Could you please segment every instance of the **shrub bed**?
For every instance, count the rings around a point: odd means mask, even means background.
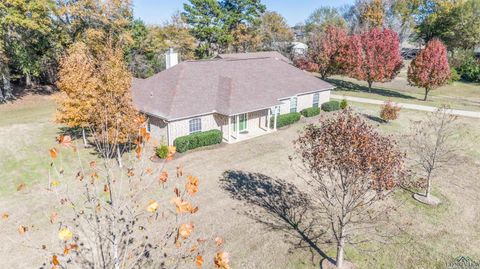
[[[291,113],[280,115],[277,116],[277,128],[280,128],[294,123],[300,120],[301,116],[301,114],[297,112],[291,112]],[[274,117],[272,117],[270,123],[270,124],[273,128],[274,124]]]
[[[310,107],[312,108],[307,108],[302,110],[300,113],[305,117],[310,117],[315,116],[320,114],[320,108],[316,107]]]
[[[179,137],[174,140],[174,144],[176,147],[177,152],[181,152],[180,153],[197,148],[216,144],[220,144],[222,142],[223,134],[220,130],[213,130],[209,131],[196,133],[190,135]]]
[[[330,102],[323,103],[321,107],[323,111],[329,112],[339,110],[340,108],[340,103],[337,101],[328,101]]]

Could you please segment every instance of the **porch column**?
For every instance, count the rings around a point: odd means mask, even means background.
[[[278,116],[277,109],[275,106],[274,117],[274,131],[278,130],[277,129],[277,118]]]
[[[271,117],[271,108],[268,109],[267,118],[266,127],[268,131],[271,131],[270,125]]]
[[[231,128],[232,130],[231,123],[231,116],[228,116],[228,143],[231,143]]]
[[[236,124],[236,139],[240,138],[239,137],[239,115],[234,116],[236,117],[235,126]]]

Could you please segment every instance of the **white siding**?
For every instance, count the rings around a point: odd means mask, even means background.
[[[297,113],[306,108],[309,108],[313,106],[313,96],[315,92],[311,93],[297,96]],[[290,112],[290,99],[286,99],[281,101],[280,110],[280,114],[286,114]],[[319,93],[319,107],[324,103],[329,101],[330,99],[330,91],[322,91],[320,92]]]

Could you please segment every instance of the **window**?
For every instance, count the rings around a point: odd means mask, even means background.
[[[292,97],[290,100],[290,112],[297,112],[297,97]]]
[[[199,118],[195,118],[197,119],[191,119],[189,122],[189,128],[190,134],[198,132],[201,132],[202,129],[201,124],[201,119]]]
[[[313,106],[314,108],[318,108],[319,106],[319,93],[317,92],[318,93],[314,93],[313,98]]]

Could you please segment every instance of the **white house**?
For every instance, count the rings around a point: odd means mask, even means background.
[[[276,131],[276,120],[278,115],[293,112],[298,112],[305,108],[316,107],[329,100],[331,90],[333,86],[289,64],[281,54],[274,52],[262,53],[232,54],[220,55],[217,59],[182,62],[174,66],[167,65],[168,69],[146,79],[133,79],[133,99],[135,106],[149,118],[149,130],[153,137],[162,138],[171,146],[176,138],[197,132],[215,129],[222,131],[224,142],[233,143],[256,136]],[[172,63],[171,57],[175,57],[170,50],[167,58]],[[273,126],[269,125],[270,120],[274,122]]]

